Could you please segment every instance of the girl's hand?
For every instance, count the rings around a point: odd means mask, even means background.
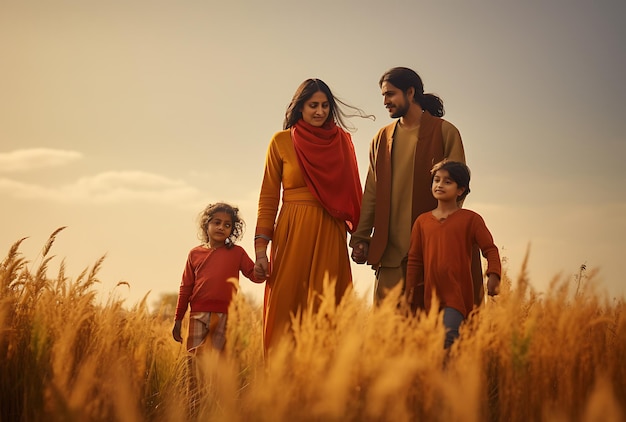
[[[266,255],[262,256],[256,258],[254,269],[254,273],[256,278],[263,280],[268,279],[270,276],[268,259]]]
[[[181,329],[182,321],[183,320],[176,320],[174,326],[172,330],[172,334],[175,341],[182,343]]]
[[[500,278],[497,274],[491,273],[488,276],[487,289],[489,297],[490,296],[494,296],[498,294],[499,292]]]

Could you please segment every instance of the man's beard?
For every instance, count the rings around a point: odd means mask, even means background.
[[[397,107],[396,111],[391,114],[392,119],[393,118],[397,118],[404,117],[407,113],[409,109],[409,105],[408,102],[404,102],[406,103],[401,107]]]
[[[397,118],[404,117],[408,112],[410,104],[411,101],[406,94],[405,92],[403,96],[404,98],[404,105],[401,107],[397,107],[397,110],[391,114],[392,119],[393,118]]]

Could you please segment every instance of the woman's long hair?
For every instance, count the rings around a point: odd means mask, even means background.
[[[338,99],[334,96],[326,83],[319,79],[311,78],[302,82],[296,91],[286,111],[283,125],[283,129],[291,128],[296,122],[302,118],[302,114],[301,110],[305,102],[309,100],[316,92],[321,92],[325,94],[328,100],[330,108],[328,119],[333,119],[336,124],[346,130],[351,131],[355,130],[353,126],[346,123],[346,118],[357,116],[359,117],[375,119],[374,115],[368,115],[362,110],[356,107],[351,106]],[[341,109],[339,105],[353,110],[356,114],[347,114]]]

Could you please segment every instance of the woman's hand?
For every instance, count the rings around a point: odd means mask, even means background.
[[[254,270],[254,274],[257,279],[264,280],[268,279],[270,277],[269,264],[268,259],[266,255],[257,256],[255,263]]]

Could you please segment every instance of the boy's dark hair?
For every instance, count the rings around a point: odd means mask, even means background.
[[[209,240],[207,232],[208,224],[214,217],[217,212],[224,212],[230,215],[232,219],[232,232],[226,242],[226,247],[231,249],[234,245],[234,243],[242,238],[245,228],[245,223],[241,217],[238,208],[222,202],[220,202],[213,204],[209,204],[200,214],[198,218],[199,222],[198,238],[204,243],[208,243]]]
[[[432,167],[431,172],[431,184],[437,170],[446,170],[459,188],[465,188],[464,192],[458,197],[457,202],[462,201],[470,192],[470,183],[471,173],[468,167],[463,163],[444,159]]]

